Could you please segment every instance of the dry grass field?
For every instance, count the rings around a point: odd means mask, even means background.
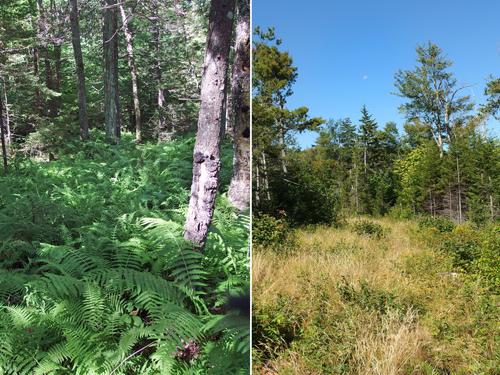
[[[452,256],[438,249],[441,233],[420,230],[415,222],[384,218],[371,221],[383,228],[377,235],[363,234],[352,221],[340,228],[318,227],[295,230],[286,249],[271,249],[255,246],[253,256],[254,374],[357,374],[361,375],[434,374],[499,374],[499,327],[497,319],[498,307],[497,295],[486,289],[480,281],[464,272],[457,272]]]

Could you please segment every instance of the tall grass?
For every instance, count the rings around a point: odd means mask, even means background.
[[[494,374],[500,364],[498,356],[498,343],[494,337],[499,331],[496,325],[497,297],[480,279],[456,269],[452,256],[434,243],[428,242],[428,236],[414,222],[393,220],[386,218],[373,221],[383,227],[384,236],[359,235],[355,225],[348,224],[341,228],[319,227],[296,230],[294,234],[295,250],[281,253],[279,249],[256,247],[253,256],[254,335],[254,371],[270,374]]]

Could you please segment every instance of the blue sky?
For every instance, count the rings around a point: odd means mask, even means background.
[[[405,121],[397,108],[404,100],[390,93],[395,92],[394,75],[398,69],[408,70],[415,66],[416,46],[431,41],[439,45],[454,63],[451,68],[460,84],[475,84],[463,93],[471,95],[476,103],[484,102],[483,94],[486,80],[490,74],[500,76],[500,0],[381,0],[377,1],[361,0],[311,0],[307,1],[291,0],[253,0],[253,25],[263,27],[274,26],[278,37],[283,40],[282,48],[290,53],[298,70],[298,79],[293,89],[294,93],[288,102],[288,107],[293,108],[304,105],[310,108],[310,114],[328,119],[350,117],[356,124],[360,117],[360,107],[365,104],[381,126],[390,121],[395,121],[400,129]],[[314,143],[317,133],[297,135],[299,145],[306,147]],[[492,120],[489,125],[490,134],[500,135],[500,123]]]

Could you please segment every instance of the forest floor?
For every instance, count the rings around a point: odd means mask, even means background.
[[[258,374],[356,374],[386,375],[407,374],[497,374],[500,367],[499,349],[498,296],[474,277],[458,270],[453,257],[439,246],[447,235],[434,230],[422,230],[416,222],[384,218],[371,220],[384,228],[380,236],[357,234],[352,220],[340,228],[322,226],[300,229],[293,232],[287,249],[276,250],[254,247],[253,262],[253,321],[254,371]],[[465,225],[454,230],[465,245],[463,233],[477,233]],[[492,235],[498,234],[498,226]]]
[[[215,374],[245,372],[249,362],[249,319],[224,309],[229,293],[241,293],[249,284],[248,237],[249,215],[238,215],[223,194],[218,197],[213,227],[203,254],[183,240],[183,228],[191,184],[194,137],[189,136],[165,143],[136,145],[131,134],[124,134],[119,146],[105,143],[103,134],[94,133],[91,141],[69,143],[57,153],[57,160],[48,162],[18,156],[12,163],[8,174],[0,177],[0,374],[157,374],[161,373],[182,374],[209,370]],[[231,146],[226,144],[223,151],[222,192],[227,189],[231,173],[232,157]]]

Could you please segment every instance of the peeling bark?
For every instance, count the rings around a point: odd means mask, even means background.
[[[233,107],[228,111],[234,119],[228,119],[232,125],[234,155],[233,158],[233,172],[228,195],[230,201],[238,210],[244,210],[249,207],[250,197],[250,121],[250,25],[249,0],[239,0],[238,5],[238,13],[236,29],[235,47],[235,60],[233,66],[231,84],[231,100],[227,102]]]
[[[198,123],[198,129],[194,151],[193,176],[189,206],[184,235],[185,239],[202,248],[205,243],[215,206],[215,201],[219,179],[220,159],[220,143],[222,131],[222,122],[225,92],[225,78],[227,73],[228,61],[235,4],[235,0],[212,0],[210,9],[208,34],[201,88],[201,99]]]

